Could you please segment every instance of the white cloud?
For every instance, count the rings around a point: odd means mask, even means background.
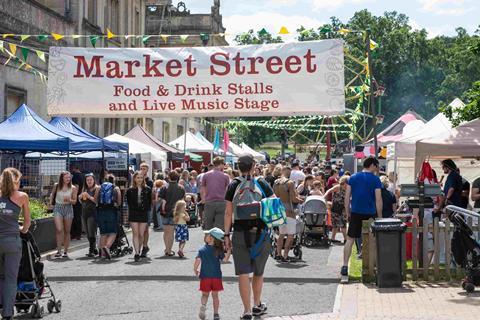
[[[332,11],[339,8],[349,4],[361,4],[370,2],[374,2],[377,0],[333,0],[335,1],[329,0],[313,0],[312,3],[315,11],[320,11],[324,10],[328,11]]]
[[[439,15],[460,16],[474,9],[474,7],[469,5],[474,1],[470,0],[418,0],[422,5],[422,10],[429,12]]]
[[[251,29],[258,31],[264,28],[274,36],[279,32],[281,27],[285,26],[291,34],[283,37],[285,41],[293,41],[296,33],[296,29],[303,25],[306,28],[317,28],[324,23],[324,22],[317,19],[299,15],[286,15],[278,13],[261,12],[249,15],[239,15],[223,16],[223,23],[226,28],[226,33],[228,34],[227,39],[232,46],[234,44],[233,40],[236,35],[247,31]]]
[[[416,20],[411,19],[410,18],[409,23],[413,30],[418,30],[425,29],[427,32],[427,38],[430,39],[443,35],[454,34],[455,32],[455,27],[451,25],[446,24],[441,26],[423,26],[419,24]]]
[[[269,5],[280,6],[291,6],[295,5],[300,1],[298,0],[269,0],[268,3]]]

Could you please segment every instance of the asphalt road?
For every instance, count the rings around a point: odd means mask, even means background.
[[[199,229],[190,229],[190,240],[186,248],[186,259],[163,257],[163,240],[161,232],[153,232],[150,241],[151,250],[149,258],[140,263],[134,263],[132,254],[108,262],[85,257],[85,249],[71,253],[69,261],[62,259],[45,261],[45,272],[55,293],[63,301],[63,311],[59,314],[46,314],[44,318],[53,320],[60,319],[197,319],[200,296],[198,291],[199,281],[193,274],[193,263],[195,255],[203,240],[203,235]],[[342,247],[333,247],[326,249],[304,249],[303,262],[288,264],[279,264],[270,258],[266,269],[263,299],[268,305],[269,311],[267,316],[292,315],[331,312],[333,308],[337,286]],[[232,263],[222,265],[225,291],[220,295],[220,314],[223,319],[238,319],[243,309],[238,291]],[[211,303],[209,303],[207,317],[213,318]],[[26,317],[18,315],[19,320]]]

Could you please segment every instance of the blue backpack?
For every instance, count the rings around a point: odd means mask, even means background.
[[[99,207],[113,207],[114,205],[114,186],[112,183],[108,182],[103,182],[100,189],[99,200]]]

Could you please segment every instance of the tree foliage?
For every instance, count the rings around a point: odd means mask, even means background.
[[[462,108],[458,109],[454,109],[451,105],[444,105],[440,108],[443,113],[451,120],[453,125],[456,126],[463,122],[470,121],[475,119],[480,118],[480,81],[478,81],[473,84],[472,88],[467,90],[462,96],[462,100],[466,105]]]

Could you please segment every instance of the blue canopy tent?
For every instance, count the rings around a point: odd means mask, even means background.
[[[81,136],[61,130],[53,126],[44,120],[23,103],[13,114],[0,124],[0,151],[8,151],[25,152],[29,151],[50,152],[76,152],[99,151],[104,148],[103,143],[100,139],[89,138]]]
[[[103,151],[123,151],[128,152],[129,147],[127,143],[115,142],[100,138],[90,133],[84,129],[74,122],[71,118],[65,117],[54,117],[49,123],[53,126],[61,130],[83,137],[96,140],[102,142],[103,146]]]

